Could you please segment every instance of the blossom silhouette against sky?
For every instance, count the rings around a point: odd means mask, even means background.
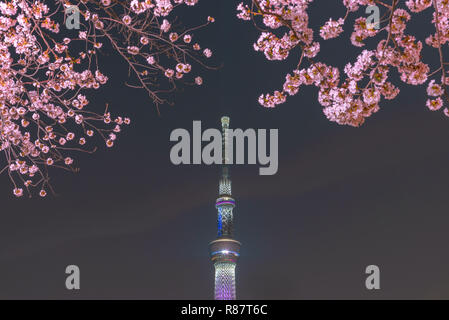
[[[261,22],[263,31],[254,45],[254,49],[263,53],[268,60],[285,60],[296,47],[300,48],[297,66],[292,72],[286,75],[282,89],[259,96],[259,101],[263,106],[271,108],[285,102],[287,97],[297,94],[301,85],[314,85],[319,89],[318,100],[323,107],[323,112],[329,120],[344,125],[359,126],[364,123],[365,119],[379,110],[382,99],[393,100],[399,93],[401,85],[428,85],[427,92],[429,96],[426,103],[427,107],[434,111],[443,107],[443,97],[448,98],[446,87],[449,83],[446,63],[441,48],[449,39],[449,2],[442,0],[409,0],[402,3],[397,0],[388,1],[366,0],[343,0],[342,5],[346,7],[345,17],[331,18],[318,30],[310,29],[308,9],[313,0],[253,0],[239,3],[237,16],[243,20],[253,20],[256,24]],[[319,58],[320,48],[320,41],[336,38],[343,34],[345,28],[351,32],[350,42],[353,46],[363,48],[353,63],[348,61],[342,72],[340,69],[315,60]],[[426,9],[433,10],[433,21],[435,31],[425,39],[425,44],[437,49],[441,62],[433,71],[426,60],[430,58],[421,55],[423,43],[413,35],[406,32],[407,23],[412,19],[420,19],[419,13]],[[365,7],[375,5],[383,9],[380,19],[380,27],[376,29],[374,24],[368,22]],[[398,71],[402,83],[393,83],[389,77],[392,71]],[[367,48],[364,41],[370,38],[375,38],[375,44]],[[356,15],[354,25],[350,27],[346,21],[352,15]],[[444,114],[449,117],[449,109],[445,106]],[[324,56],[330,53],[322,52]]]
[[[207,48],[202,49],[199,43],[193,40],[193,31],[215,21],[211,16],[201,25],[179,31],[169,21],[173,9],[179,5],[195,6],[197,0],[132,1],[124,2],[105,0],[99,1],[56,1],[56,4],[48,5],[43,1],[12,0],[0,2],[0,95],[1,133],[0,148],[7,162],[0,170],[7,173],[13,185],[13,194],[18,197],[24,195],[24,189],[31,195],[30,187],[37,187],[40,196],[46,196],[49,185],[48,167],[58,167],[73,171],[77,171],[74,151],[95,152],[95,141],[92,146],[88,141],[94,135],[100,136],[108,147],[112,147],[123,125],[130,123],[130,118],[112,115],[107,106],[103,113],[94,112],[89,103],[89,92],[93,89],[98,89],[108,81],[107,70],[100,70],[99,62],[102,58],[102,49],[105,42],[110,46],[109,50],[122,57],[137,82],[131,86],[145,89],[156,106],[168,102],[167,93],[174,91],[178,82],[188,77],[192,70],[192,62],[203,65],[200,57],[209,58],[213,52]],[[66,30],[67,8],[77,6],[80,18],[80,30]],[[202,77],[198,75],[191,77],[190,83],[202,85]],[[116,112],[118,106],[111,106]]]

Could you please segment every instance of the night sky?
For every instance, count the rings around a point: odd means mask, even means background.
[[[7,175],[3,175],[0,187],[0,298],[86,299],[213,299],[213,268],[208,255],[208,243],[216,237],[216,210],[214,205],[218,190],[219,167],[215,165],[173,165],[170,160],[170,132],[178,127],[192,131],[192,120],[201,120],[203,128],[219,127],[221,115],[230,115],[232,128],[279,128],[279,170],[275,176],[258,176],[258,165],[238,165],[231,168],[235,209],[235,238],[242,242],[241,256],[237,268],[237,298],[242,299],[308,299],[449,298],[449,214],[447,208],[449,172],[448,161],[449,119],[441,113],[427,110],[425,87],[403,87],[397,100],[382,102],[380,111],[359,128],[338,125],[327,120],[317,100],[317,88],[301,86],[300,93],[275,109],[265,109],[256,102],[259,95],[282,87],[285,74],[293,69],[299,52],[293,52],[286,62],[269,62],[251,47],[259,33],[251,24],[237,19],[234,13],[237,1],[201,0],[198,6],[177,11],[186,24],[205,21],[208,15],[216,17],[216,23],[194,34],[203,46],[209,46],[214,52],[210,65],[224,65],[217,71],[193,69],[204,77],[203,87],[180,87],[174,98],[175,106],[162,106],[160,117],[145,91],[126,87],[127,68],[124,62],[112,55],[103,57],[103,71],[110,79],[106,86],[88,97],[101,108],[108,101],[112,113],[129,116],[132,122],[119,136],[113,149],[102,147],[93,155],[75,154],[81,171],[75,174],[61,170],[53,170],[51,183],[58,195],[45,198],[14,198]],[[327,63],[341,67],[354,60],[357,52],[349,43],[350,31],[341,38],[324,42],[318,58]],[[345,14],[344,6],[321,0],[313,4],[311,25],[316,28],[330,17],[337,18]],[[81,268],[81,291],[68,291],[65,287],[65,267],[72,263]],[[380,291],[365,289],[365,267],[371,264],[379,265],[381,272]],[[423,36],[434,31],[429,23],[409,27]],[[438,63],[437,51],[426,48],[427,63]],[[430,22],[430,13],[421,13],[418,18]]]

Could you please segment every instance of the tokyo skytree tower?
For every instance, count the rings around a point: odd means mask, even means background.
[[[210,254],[215,270],[215,300],[236,300],[236,295],[235,272],[236,263],[240,253],[240,242],[233,238],[233,209],[235,206],[235,201],[231,195],[231,182],[228,164],[229,160],[227,157],[228,139],[229,117],[221,117],[222,131],[222,158],[221,177],[219,183],[219,196],[216,201],[216,206],[218,213],[217,225],[218,229],[217,238],[209,244]]]

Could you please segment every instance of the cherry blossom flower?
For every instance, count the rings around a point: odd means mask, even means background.
[[[147,60],[148,64],[152,65],[153,64],[156,62],[154,56],[150,55],[152,56],[148,56],[146,60]]]
[[[167,32],[168,32],[171,27],[171,24],[167,21],[169,20],[164,19],[160,27],[161,31],[166,33]]]
[[[426,105],[430,110],[434,111],[438,110],[442,107],[443,103],[442,99],[439,97],[435,99],[429,99],[426,101]]]
[[[139,52],[139,48],[135,46],[128,46],[127,49],[128,53],[132,55],[137,55]]]
[[[170,32],[169,38],[171,42],[175,42],[178,38],[178,34],[176,32],[172,32],[171,34]]]
[[[320,36],[325,40],[338,37],[343,31],[342,24],[343,26],[344,21],[345,20],[341,18],[336,21],[333,21],[332,18],[320,29]]]
[[[23,189],[21,188],[14,188],[13,190],[13,194],[17,197],[21,197],[23,194]]]
[[[183,39],[186,44],[187,42],[187,44],[191,42],[192,38],[192,36],[188,34],[186,34]]]

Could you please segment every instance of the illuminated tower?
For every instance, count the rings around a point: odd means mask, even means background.
[[[217,223],[218,229],[217,239],[213,241],[209,244],[211,259],[214,265],[215,271],[215,300],[236,300],[235,270],[236,264],[239,255],[241,243],[233,239],[233,209],[235,206],[235,201],[231,195],[231,182],[228,164],[229,160],[227,156],[228,140],[229,117],[221,117],[222,129],[222,158],[221,177],[219,183],[219,196],[216,202],[216,206],[218,213]]]

